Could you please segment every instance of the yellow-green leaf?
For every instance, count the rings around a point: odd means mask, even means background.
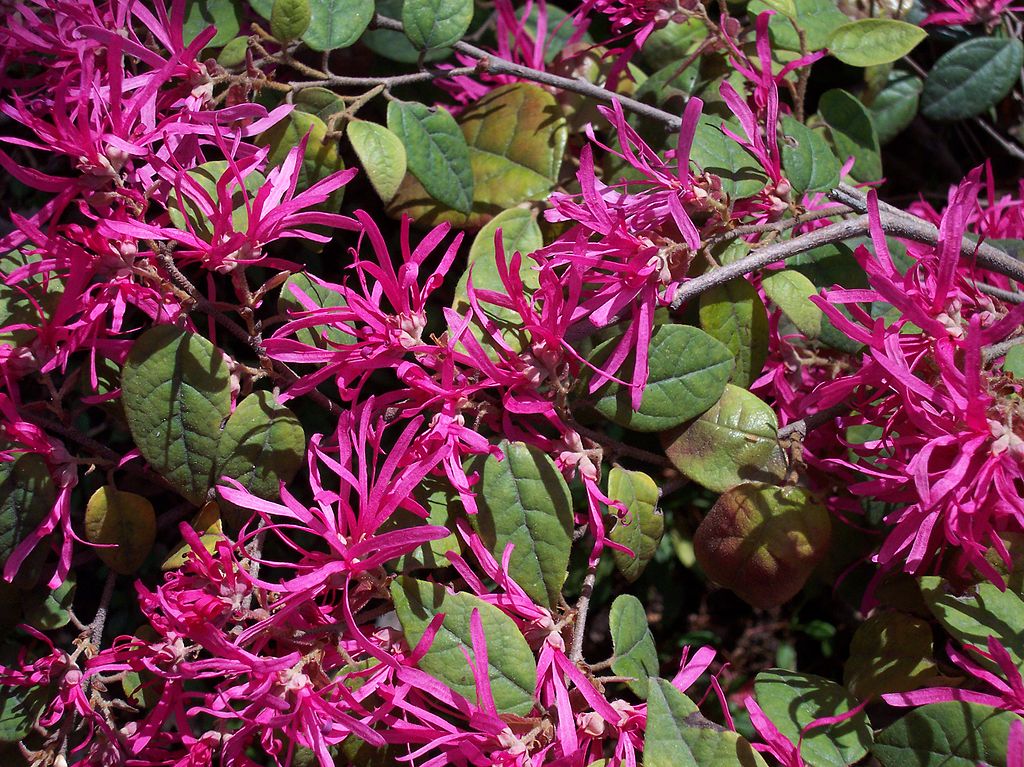
[[[107,545],[114,544],[116,548],[97,548],[96,553],[105,564],[118,574],[129,575],[138,570],[153,546],[156,533],[156,517],[152,504],[144,497],[130,492],[120,491],[111,486],[103,486],[94,493],[88,502],[85,517],[85,536],[91,543]]]
[[[347,134],[352,146],[376,192],[385,203],[393,198],[406,172],[407,160],[405,148],[400,139],[383,125],[365,121],[355,121],[348,124]]]
[[[215,550],[217,542],[224,538],[219,506],[216,502],[211,501],[204,506],[191,522],[191,526],[199,535],[200,542],[206,550],[211,553]],[[188,543],[184,541],[172,551],[161,565],[161,569],[165,571],[175,569],[182,566],[192,550]]]
[[[844,63],[858,67],[870,67],[894,62],[910,53],[927,35],[926,31],[917,25],[894,19],[882,18],[864,18],[844,24],[833,31],[828,43],[829,52]]]
[[[633,551],[633,555],[613,549],[613,561],[630,583],[639,578],[656,552],[664,531],[664,517],[658,506],[660,491],[653,479],[641,471],[629,471],[615,465],[608,474],[608,495],[614,501],[622,502],[627,508],[626,516],[617,520],[609,535],[614,542],[627,546]]]

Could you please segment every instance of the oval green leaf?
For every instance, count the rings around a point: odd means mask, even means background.
[[[822,136],[791,116],[785,115],[781,119],[781,133],[780,142],[783,167],[787,176],[795,191],[800,194],[831,189],[839,183],[841,164],[826,141]]]
[[[230,384],[228,368],[220,351],[204,338],[170,325],[161,325],[146,331],[133,344],[122,372],[122,399],[131,432],[143,457],[185,497],[197,505],[202,504],[211,485],[217,455],[221,424],[230,412]]]
[[[973,703],[952,701],[920,706],[881,732],[871,751],[882,767],[976,767],[980,764],[1002,767],[1009,765],[1007,749],[1010,727],[1022,718],[1012,713]]]
[[[510,559],[509,574],[538,603],[553,607],[557,605],[567,575],[573,528],[572,504],[568,486],[553,462],[546,453],[520,442],[502,441],[499,446],[505,457],[500,461],[492,455],[480,456],[471,463],[469,470],[479,472],[480,480],[476,486],[478,513],[468,517],[485,545],[499,562],[506,547],[511,542],[515,547]]]
[[[858,627],[851,641],[849,657],[844,666],[843,682],[857,699],[862,700],[888,693],[906,692],[926,686],[937,679],[938,669],[933,660],[933,642],[931,628],[927,621],[903,612],[888,611],[872,615]]]
[[[730,489],[723,494],[698,526],[693,541],[697,561],[711,579],[730,589],[751,605],[764,609],[780,605],[796,595],[827,552],[831,535],[831,522],[827,510],[800,487],[782,487],[761,483],[746,483]]]
[[[466,592],[452,594],[439,585],[403,576],[391,584],[391,594],[409,647],[416,647],[435,615],[444,614],[443,621],[430,647],[419,662],[419,668],[438,679],[456,693],[471,701],[478,701],[477,689],[472,670],[466,660],[475,658],[470,630],[472,611],[479,611],[488,651],[487,671],[495,707],[499,713],[527,716],[533,709],[537,670],[534,655],[514,621],[498,608]]]
[[[305,453],[306,437],[302,426],[290,409],[277,402],[272,392],[263,390],[254,392],[240,402],[226,422],[219,444],[216,477],[227,476],[239,482],[252,494],[272,501],[278,497],[281,482],[289,483],[302,465]]]
[[[10,462],[0,463],[0,566],[4,565],[17,546],[36,530],[50,513],[56,499],[56,492],[51,475],[42,457],[36,454],[27,453]],[[28,587],[34,585],[35,577],[29,577],[30,583],[18,584]]]
[[[274,0],[271,15],[271,32],[278,41],[286,43],[301,37],[310,25],[311,17],[311,8],[309,0]]]
[[[628,509],[625,518],[618,519],[608,535],[613,541],[626,546],[633,551],[633,555],[617,550],[612,552],[615,565],[628,581],[632,582],[638,579],[654,555],[664,533],[664,515],[658,508],[660,491],[655,481],[642,471],[631,471],[614,466],[609,473],[608,484],[608,495],[614,501],[620,501]],[[646,689],[646,673],[641,678]]]
[[[699,319],[703,330],[726,346],[734,356],[735,366],[730,380],[739,386],[749,387],[760,374],[768,355],[768,318],[760,293],[744,278],[737,278],[702,293],[699,300]]]
[[[365,121],[356,121],[348,124],[347,135],[375,191],[385,203],[393,198],[407,171],[407,158],[405,148],[400,139],[384,126]]]
[[[444,201],[437,197],[415,172],[406,178],[388,211],[392,215],[409,214],[425,226],[447,221],[456,226],[479,227],[497,214],[528,200],[543,199],[557,182],[567,139],[567,130],[564,115],[553,95],[535,85],[524,83],[516,83],[494,89],[462,112],[458,120],[469,150],[472,180],[472,209],[468,214],[446,209],[436,203]]]
[[[594,407],[607,418],[623,426],[639,431],[664,431],[701,414],[713,405],[721,395],[732,372],[734,363],[732,354],[725,345],[695,327],[683,325],[664,324],[654,327],[649,346],[649,377],[638,411],[632,410],[630,389],[616,382],[607,383],[595,392]],[[590,355],[591,363],[599,366],[618,342],[618,337],[599,345]],[[630,362],[619,371],[619,379],[629,380],[632,374]],[[583,384],[589,381],[591,375],[583,375]]]
[[[466,33],[473,18],[473,0],[405,0],[402,10],[402,19],[405,33],[413,44],[420,49],[426,49],[446,47],[456,42]]]
[[[723,492],[746,481],[778,479],[777,472],[769,463],[777,449],[777,418],[772,408],[747,390],[728,384],[722,396],[713,407],[692,422],[664,435],[666,453],[677,469],[690,479],[715,492]]]
[[[918,76],[904,72],[892,71],[886,85],[871,103],[870,110],[872,121],[876,128],[880,144],[885,145],[910,125],[917,113],[924,82]]]
[[[690,158],[699,171],[709,173],[720,178],[723,190],[732,200],[751,196],[763,189],[767,179],[755,158],[741,145],[722,131],[723,124],[738,135],[743,135],[739,126],[711,115],[702,115],[699,120],[691,149]]]
[[[644,767],[708,767],[722,765],[733,767],[767,767],[767,763],[743,737],[704,718],[695,704],[668,681],[652,678],[649,683],[647,720],[643,758]]]
[[[296,184],[296,191],[303,191],[332,174],[345,169],[344,163],[338,152],[338,140],[327,139],[327,124],[316,115],[294,109],[287,118],[256,137],[256,143],[271,148],[266,162],[271,166],[283,164],[289,152],[308,134],[305,151]],[[338,189],[319,209],[335,213],[340,207],[343,189]]]
[[[466,138],[451,114],[441,107],[432,109],[420,103],[391,101],[388,106],[387,126],[402,142],[406,150],[408,169],[433,199],[457,211],[468,213],[472,207],[474,188],[474,175],[470,163],[470,154]]]
[[[975,647],[983,651],[987,649],[988,636],[992,635],[1002,642],[1016,665],[1024,665],[1024,599],[1010,590],[1002,591],[995,585],[987,582],[978,583],[963,593],[957,593],[948,583],[937,576],[922,576],[919,581],[921,593],[929,609],[951,636],[966,647]],[[983,665],[996,670],[994,662],[976,653],[975,658]]]
[[[796,11],[795,16],[790,14],[773,16],[770,21],[769,28],[772,39],[776,46],[788,51],[799,52],[804,47],[795,28],[803,31],[807,51],[814,52],[826,47],[829,39],[836,28],[848,22],[849,18],[838,8],[835,0],[792,0]],[[771,4],[755,0],[748,4],[748,14],[757,15],[769,8],[780,10],[775,3]]]
[[[206,46],[213,48],[223,46],[239,34],[244,16],[244,10],[238,0],[188,0],[185,5],[185,16],[182,32],[183,41],[187,46],[201,33],[210,26],[216,27],[216,34]]]
[[[857,67],[872,67],[893,62],[910,53],[927,35],[926,31],[919,26],[902,21],[885,18],[866,18],[843,24],[832,33],[828,43],[829,52],[844,63]]]
[[[120,491],[111,486],[103,486],[92,495],[87,504],[84,525],[86,537],[92,544],[113,545],[117,548],[96,548],[96,554],[114,572],[124,575],[130,575],[139,569],[152,548],[156,535],[156,520],[154,508],[147,498],[130,492]]]
[[[812,282],[798,271],[786,269],[765,274],[762,280],[762,286],[767,296],[805,336],[812,339],[820,336],[824,314],[821,309],[809,299],[817,294],[817,290]]]
[[[795,745],[800,741],[802,731],[815,719],[841,715],[856,707],[857,703],[843,687],[823,677],[777,669],[759,673],[755,680],[755,696],[758,704],[783,735]],[[872,729],[866,715],[861,711],[838,723],[816,727],[803,733],[800,753],[805,763],[826,767],[844,767],[853,764],[866,755],[873,741]]]
[[[921,111],[927,117],[935,120],[950,121],[968,118],[982,113],[994,106],[1006,96],[1018,81],[1024,58],[1024,43],[1014,38],[978,37],[963,42],[939,58],[927,77],[921,98]]]
[[[832,89],[823,94],[819,102],[819,114],[828,125],[840,160],[844,161],[851,156],[856,159],[850,174],[857,181],[874,181],[882,176],[882,168],[878,136],[872,123],[870,115],[861,102],[851,94],[841,89]]]
[[[495,247],[495,237],[499,229],[506,262],[510,267],[512,256],[517,252],[523,255],[518,272],[527,296],[531,294],[539,287],[539,273],[534,267],[534,261],[527,256],[543,246],[542,232],[531,211],[520,208],[513,208],[502,212],[482,227],[471,245],[466,268],[456,285],[453,307],[462,314],[469,313],[468,287],[470,276],[475,290],[486,290],[507,295],[507,291],[500,278],[497,263],[497,251]],[[521,327],[522,319],[518,313],[510,309],[492,304],[481,299],[480,306],[500,330],[505,343],[520,352],[527,340]],[[489,348],[489,337],[475,317],[469,328],[476,338]]]
[[[614,655],[611,668],[615,675],[633,678],[626,684],[642,701],[647,698],[650,677],[656,677],[660,671],[657,651],[652,634],[649,629],[646,612],[640,600],[631,595],[621,595],[616,598],[611,607],[609,615],[609,626],[613,644]]]
[[[212,501],[203,506],[190,523],[191,527],[199,534],[199,540],[204,549],[211,553],[215,550],[216,544],[224,537],[219,505]],[[184,541],[172,551],[161,565],[161,570],[166,571],[178,568],[184,564],[192,549],[188,543]]]
[[[374,14],[374,0],[310,0],[311,15],[309,25],[302,39],[312,50],[322,52],[348,47],[354,44],[362,36]]]

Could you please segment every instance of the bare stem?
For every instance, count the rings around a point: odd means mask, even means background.
[[[505,74],[587,96],[606,102],[619,101],[623,108],[662,123],[671,131],[678,131],[682,124],[681,117],[633,99],[621,95],[579,78],[564,77],[514,63],[465,42],[456,42],[452,47],[457,51],[477,61],[476,71],[494,74]],[[376,28],[400,32],[405,31],[402,22],[378,14],[373,21]]]
[[[586,625],[590,602],[596,578],[597,563],[593,562],[589,567],[582,586],[581,594],[577,603],[575,621],[573,627],[573,633],[569,659],[575,663],[583,660],[583,643],[586,632]]]

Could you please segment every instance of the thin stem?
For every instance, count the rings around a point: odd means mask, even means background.
[[[590,602],[596,579],[597,561],[589,564],[588,571],[582,585],[581,594],[577,603],[575,620],[573,628],[573,633],[569,659],[575,663],[583,660],[583,643],[586,631],[586,625]]]
[[[854,219],[844,220],[833,225],[812,231],[791,239],[758,248],[745,257],[722,267],[714,269],[684,283],[678,288],[671,306],[673,310],[710,289],[753,271],[821,246],[863,235],[869,231],[869,222],[866,215]]]
[[[801,439],[806,437],[808,432],[826,423],[843,414],[849,410],[849,404],[841,403],[790,423],[778,430],[778,439],[783,440],[797,434]]]
[[[509,61],[465,42],[456,42],[452,47],[457,51],[477,61],[476,72],[511,75],[535,82],[584,95],[607,102],[619,101],[623,108],[662,123],[671,131],[678,131],[682,125],[681,117],[606,89],[579,78],[571,78],[559,76]],[[405,31],[402,22],[378,14],[373,21],[376,28],[400,32]]]
[[[939,241],[939,230],[934,225],[884,202],[879,201],[879,211],[882,219],[883,229],[888,233],[925,244],[936,245]],[[1018,281],[1024,281],[1024,264],[986,242],[978,243],[964,236],[961,243],[961,255],[966,258],[975,260],[978,266]],[[841,184],[829,194],[829,198],[845,204],[861,213],[867,213],[867,197],[859,190],[845,184]],[[891,231],[886,230],[887,223],[890,228],[904,228],[903,232]],[[895,223],[894,218],[902,223]]]
[[[981,350],[983,364],[987,364],[1003,356],[1011,349],[1019,345],[1024,344],[1024,335],[1020,335],[986,347]]]
[[[92,622],[89,627],[90,637],[90,642],[98,648],[101,644],[103,631],[108,614],[110,603],[112,599],[117,573],[112,570],[110,570],[105,581],[98,609]]]
[[[577,423],[572,426],[580,435],[600,445],[614,456],[626,456],[658,466],[669,467],[673,465],[665,456],[659,455],[643,449],[634,447],[613,439],[602,433],[588,428]]]
[[[177,267],[168,250],[153,242],[147,243],[173,282],[194,302],[196,307],[213,318],[220,325],[251,348],[258,358],[263,368],[272,374],[281,384],[290,385],[300,377],[285,364],[271,358],[266,354],[259,337],[251,334],[217,309]],[[314,388],[309,393],[309,397],[337,417],[342,411],[338,405]]]

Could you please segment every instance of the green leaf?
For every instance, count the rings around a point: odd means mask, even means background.
[[[427,509],[428,517],[424,519],[404,509],[397,510],[382,527],[381,532],[397,529],[405,529],[426,525],[440,526],[453,531],[455,514],[458,504],[458,495],[446,480],[428,476],[414,490],[415,499]],[[459,537],[453,532],[448,537],[428,541],[407,554],[401,556],[392,563],[392,567],[398,571],[420,568],[438,568],[447,567],[451,564],[446,555],[448,551],[462,552]]]
[[[755,696],[758,704],[783,735],[795,745],[800,739],[801,731],[815,719],[843,714],[856,707],[857,703],[843,687],[822,677],[777,669],[759,673],[755,680]],[[806,763],[818,767],[845,767],[856,762],[866,755],[872,743],[872,730],[866,715],[862,711],[841,722],[804,731],[800,752]]]
[[[240,36],[232,39],[225,45],[217,57],[217,63],[221,66],[228,69],[236,68],[241,66],[245,63],[248,46],[248,37],[244,36]]]
[[[844,666],[844,683],[855,697],[861,700],[886,693],[910,691],[926,685],[937,676],[938,670],[933,660],[932,632],[928,622],[907,613],[889,611],[874,614],[858,627],[852,639],[849,656]]]
[[[1004,373],[1012,374],[1016,379],[1020,380],[1024,379],[1024,345],[1018,345],[1011,348],[1005,355],[1002,367]]]
[[[312,50],[321,52],[350,47],[362,36],[374,14],[374,0],[309,0],[311,11],[310,23],[302,39]]]
[[[823,311],[811,301],[809,297],[817,295],[817,290],[812,282],[802,274],[794,270],[786,269],[767,273],[762,280],[762,286],[768,298],[781,309],[786,316],[808,338],[816,338],[821,332]]]
[[[845,288],[867,288],[868,284],[866,276],[853,255],[852,244],[831,243],[796,255],[786,261],[787,269],[796,271],[808,278],[816,289],[830,288],[837,284]],[[828,319],[823,317],[823,322]]]
[[[1024,600],[1012,591],[1001,591],[996,585],[986,582],[978,583],[965,593],[957,594],[952,592],[949,585],[938,576],[925,576],[920,578],[920,589],[925,602],[930,610],[952,637],[964,645],[971,645],[987,652],[987,642],[990,635],[1001,641],[1017,666],[1024,665]],[[976,655],[981,664],[995,668],[991,661]]]
[[[882,168],[878,138],[869,113],[857,98],[842,89],[832,89],[823,94],[819,102],[819,114],[828,125],[840,160],[844,161],[851,156],[855,158],[855,164],[849,175],[859,181],[874,181],[882,176]]]
[[[745,481],[756,479],[776,479],[766,465],[777,450],[777,417],[769,406],[747,390],[728,384],[719,401],[709,410],[691,423],[663,435],[666,453],[677,469],[690,479],[715,492],[723,492]]]
[[[84,523],[86,537],[92,544],[112,545],[116,548],[96,548],[96,554],[114,572],[129,576],[141,567],[155,542],[156,532],[156,518],[154,508],[148,499],[134,493],[121,491],[112,486],[106,485],[99,488],[90,498],[87,505]]]
[[[701,327],[711,336],[726,345],[734,357],[735,366],[730,380],[740,386],[749,387],[760,374],[768,354],[768,322],[767,313],[758,291],[744,278],[737,278],[702,293],[699,300],[699,315]]]
[[[880,732],[871,751],[882,767],[976,767],[981,764],[997,767],[1008,767],[1007,746],[1010,728],[1013,722],[1022,720],[1017,715],[978,704],[963,702],[952,701],[921,706]]]
[[[266,162],[272,166],[282,164],[291,150],[308,134],[305,152],[298,174],[296,190],[302,191],[345,167],[338,151],[337,141],[327,139],[327,125],[318,116],[294,109],[287,118],[259,135],[255,143],[271,148]],[[335,213],[340,208],[343,190],[339,189],[317,209]]]
[[[268,500],[276,500],[281,482],[289,483],[302,465],[307,441],[302,426],[289,408],[277,402],[273,392],[262,390],[254,392],[241,401],[226,422],[219,444],[216,477],[227,476],[239,482],[252,494]]]
[[[413,44],[420,49],[440,48],[449,46],[461,39],[468,29],[473,17],[473,0],[405,0],[402,11],[402,19],[405,33]]]
[[[1002,100],[1017,83],[1024,60],[1024,44],[1016,38],[977,37],[963,42],[939,58],[929,73],[921,96],[921,111],[927,117],[934,120],[951,121],[979,115]]]
[[[370,29],[364,33],[361,42],[375,54],[384,58],[406,64],[416,64],[422,56],[425,63],[441,60],[451,55],[451,49],[436,49],[424,51],[418,50],[404,33],[385,29]],[[403,0],[376,0],[376,12],[385,17],[400,19],[403,14]]]
[[[191,521],[190,524],[199,536],[199,541],[205,550],[212,553],[219,541],[225,538],[224,534],[219,505],[212,501],[205,504]],[[173,549],[161,565],[163,572],[182,566],[192,551],[191,546],[183,540],[180,545]]]
[[[875,98],[870,107],[871,120],[876,128],[880,145],[889,142],[910,125],[917,113],[920,97],[924,84],[922,80],[915,75],[898,71],[894,71],[890,73],[887,85]]]
[[[796,595],[827,552],[831,534],[831,522],[827,510],[804,489],[796,486],[780,487],[763,483],[745,483],[724,492],[699,525],[693,537],[694,548],[697,560],[709,578],[730,589],[751,605],[764,609],[782,604]]]
[[[348,124],[347,134],[352,146],[377,194],[386,203],[394,196],[407,170],[407,158],[405,148],[400,139],[384,126],[364,121],[356,121]]]
[[[326,122],[333,115],[346,110],[347,103],[331,90],[317,86],[302,89],[294,94],[293,102],[296,109],[313,115]]]
[[[841,164],[824,138],[818,133],[807,128],[804,124],[788,115],[783,115],[781,122],[782,133],[780,142],[783,167],[787,177],[796,191],[802,194],[807,192],[822,191],[830,189],[839,183]]]
[[[621,501],[628,511],[627,517],[618,519],[609,534],[612,541],[627,546],[633,551],[633,556],[615,549],[612,553],[615,565],[629,582],[635,582],[645,569],[657,550],[664,532],[664,516],[658,508],[660,491],[655,481],[642,471],[631,471],[615,466],[609,471],[608,484],[608,495],[614,501]],[[646,688],[646,673],[641,678]]]
[[[0,686],[0,742],[15,743],[23,740],[28,736],[37,720],[51,700],[51,690],[41,686],[30,687]]]
[[[30,592],[23,597],[23,605],[25,610],[24,621],[38,629],[47,631],[62,628],[70,622],[70,610],[73,602],[77,584],[74,576],[70,574],[69,578],[52,591],[48,588],[42,589],[43,593]]]
[[[465,137],[451,114],[441,107],[431,109],[422,104],[391,101],[388,106],[387,121],[388,128],[395,133],[406,147],[408,171],[419,180],[426,192],[439,202],[463,213],[468,213],[472,206],[474,187],[474,175],[470,163],[469,148]]]
[[[536,685],[536,662],[533,654],[514,621],[498,608],[466,592],[454,594],[447,592],[443,586],[402,576],[391,584],[391,593],[408,645],[415,648],[435,615],[444,614],[443,621],[430,647],[419,662],[419,668],[438,679],[456,693],[475,703],[478,699],[473,674],[464,654],[475,660],[470,629],[473,609],[479,611],[487,648],[487,671],[494,703],[499,713],[526,716],[533,710]]]
[[[453,307],[462,314],[469,313],[468,284],[471,275],[475,290],[486,290],[507,295],[507,291],[500,278],[497,265],[497,252],[495,248],[495,235],[500,228],[506,263],[509,267],[514,253],[519,252],[523,257],[520,263],[519,274],[526,295],[531,295],[539,286],[539,272],[533,268],[535,262],[527,256],[543,246],[542,232],[531,211],[520,208],[512,208],[499,214],[480,229],[471,246],[466,268],[456,285]],[[520,352],[528,341],[522,328],[522,318],[516,311],[481,300],[480,304],[486,314],[500,329],[505,343]],[[489,336],[475,317],[470,326],[470,332],[489,349]]]
[[[747,150],[721,130],[723,119],[710,115],[701,115],[697,126],[691,151],[690,158],[700,171],[705,171],[721,178],[723,191],[735,200],[751,196],[759,192],[764,186],[767,180],[758,162]],[[726,122],[727,127],[734,129],[739,127]]]
[[[615,676],[632,677],[633,681],[627,683],[630,689],[643,701],[647,698],[650,677],[657,677],[659,670],[658,654],[653,637],[648,627],[646,612],[641,602],[633,595],[619,595],[610,608],[609,623],[614,655],[611,668]]]
[[[500,461],[492,455],[480,456],[470,464],[470,471],[480,472],[480,482],[476,485],[478,513],[468,517],[484,544],[499,562],[508,543],[516,545],[509,562],[509,573],[534,601],[553,607],[557,604],[567,575],[573,525],[572,502],[566,482],[547,454],[523,443],[503,441],[498,445],[505,457]]]
[[[338,308],[347,306],[343,296],[326,285],[312,280],[304,273],[297,273],[289,277],[282,287],[278,298],[277,309],[280,314],[287,316],[295,312],[309,311],[318,308]],[[343,330],[337,325],[346,326],[344,322],[330,325],[318,325],[297,330],[294,335],[295,339],[303,343],[320,348],[328,348],[334,345],[354,342],[356,336]]]
[[[4,565],[18,545],[34,532],[50,513],[56,499],[56,491],[49,471],[43,459],[38,454],[26,453],[12,461],[0,463],[0,566]],[[26,586],[34,585],[35,577],[29,577]]]
[[[517,206],[524,201],[544,199],[557,181],[567,139],[566,123],[561,108],[550,93],[532,84],[516,83],[494,89],[464,110],[457,119],[468,146],[472,178],[472,210],[460,212],[432,193],[429,186],[414,172],[406,178],[388,210],[390,215],[408,214],[427,227],[445,221],[461,227],[479,227],[501,211]]]
[[[652,678],[649,685],[647,719],[643,757],[644,767],[709,767],[723,765],[734,767],[766,767],[766,762],[743,737],[704,718],[694,703],[666,680]]]
[[[476,201],[482,204],[508,208],[527,200],[542,199],[552,188],[558,179],[568,134],[565,119],[553,95],[538,86],[526,83],[516,83],[495,89],[466,109],[460,116],[459,121],[473,157],[473,169],[477,187]]]
[[[182,33],[184,45],[188,45],[202,32],[211,25],[216,27],[217,33],[207,45],[209,47],[221,47],[239,34],[244,16],[244,12],[240,4],[235,0],[187,0],[185,7],[185,17]]]
[[[797,3],[792,0],[762,0],[763,4],[769,8],[774,10],[792,19],[798,18]]]
[[[776,47],[795,52],[801,51],[801,42],[793,24],[804,31],[807,49],[810,53],[827,47],[829,38],[838,27],[848,22],[849,18],[839,10],[834,0],[794,0],[796,12],[792,22],[786,17],[792,14],[773,16],[769,24],[770,34]],[[769,8],[775,8],[759,0],[753,0],[748,5],[748,14],[757,15]]]
[[[311,19],[311,11],[310,0],[274,0],[271,16],[271,32],[278,41],[286,43],[299,38],[309,27]]]
[[[122,398],[131,433],[143,457],[184,496],[197,505],[202,504],[212,483],[221,423],[230,413],[230,389],[229,370],[220,351],[203,337],[169,325],[161,325],[146,331],[133,344],[122,372]]]
[[[246,197],[252,200],[267,180],[258,172],[251,172],[244,180],[244,189],[226,161],[209,161],[188,171],[187,175],[199,185],[214,203],[230,192],[232,207],[232,226],[235,231],[245,231],[248,225],[248,212]],[[214,236],[213,224],[200,205],[189,197],[179,199],[176,190],[171,189],[167,199],[167,213],[173,225],[179,229],[193,231],[204,240],[211,242]],[[217,186],[222,181],[224,193]]]
[[[841,61],[854,67],[871,67],[893,62],[910,53],[927,35],[925,30],[914,24],[887,18],[864,18],[844,24],[833,32],[828,43],[829,52]]]
[[[671,428],[704,412],[716,402],[723,392],[734,365],[732,354],[725,345],[695,327],[683,325],[663,324],[654,328],[648,350],[649,360],[649,376],[639,409],[633,412],[630,388],[613,381],[604,385],[595,392],[594,408],[608,419],[637,431],[660,431]],[[612,352],[619,339],[613,338],[598,346],[589,357],[591,363],[597,366]],[[632,375],[632,363],[627,363],[618,373],[619,379],[629,381]],[[585,385],[591,377],[590,373],[583,375],[581,383]]]

